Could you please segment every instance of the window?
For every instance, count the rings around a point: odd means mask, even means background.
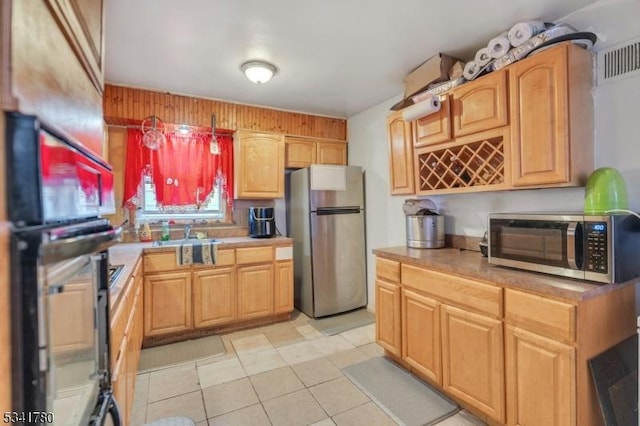
[[[184,219],[219,220],[224,218],[225,214],[225,204],[222,199],[221,190],[220,179],[216,179],[214,183],[214,190],[207,203],[199,208],[192,207],[178,208],[163,208],[157,204],[155,186],[151,177],[147,175],[143,175],[142,180],[143,184],[139,191],[139,197],[141,208],[138,213],[141,217],[152,221],[156,220],[173,219],[179,220]]]

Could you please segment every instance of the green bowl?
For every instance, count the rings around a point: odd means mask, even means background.
[[[584,212],[587,214],[603,214],[609,210],[620,209],[628,209],[628,196],[626,186],[623,177],[618,170],[608,167],[604,167],[595,170],[589,177],[585,190],[585,203]]]

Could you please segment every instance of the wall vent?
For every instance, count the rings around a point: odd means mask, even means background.
[[[597,86],[625,78],[640,75],[640,36],[638,38],[621,43],[599,51],[597,55]]]

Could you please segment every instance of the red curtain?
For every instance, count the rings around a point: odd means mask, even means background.
[[[142,144],[142,131],[135,129],[129,129],[128,134],[123,205],[131,209],[141,204],[138,196],[142,175],[151,176],[156,190],[156,198],[159,205],[168,208],[196,208],[206,203],[212,192],[215,179],[220,179],[223,199],[227,200],[227,207],[231,210],[233,199],[233,142],[230,135],[216,135],[220,154],[212,154],[211,133],[191,132],[185,135],[178,132],[169,132],[165,134],[167,141],[156,150],[151,150]]]

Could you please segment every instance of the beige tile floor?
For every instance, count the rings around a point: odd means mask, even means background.
[[[194,420],[197,425],[280,426],[312,425],[319,426],[353,426],[394,425],[398,424],[342,374],[341,369],[352,364],[383,354],[383,349],[374,342],[375,326],[371,324],[331,336],[325,336],[308,324],[308,317],[296,311],[290,321],[222,335],[227,351],[225,355],[177,365],[147,373],[138,374],[131,423],[137,426],[168,416],[185,416]],[[437,424],[441,426],[476,426],[484,424],[465,410]]]

